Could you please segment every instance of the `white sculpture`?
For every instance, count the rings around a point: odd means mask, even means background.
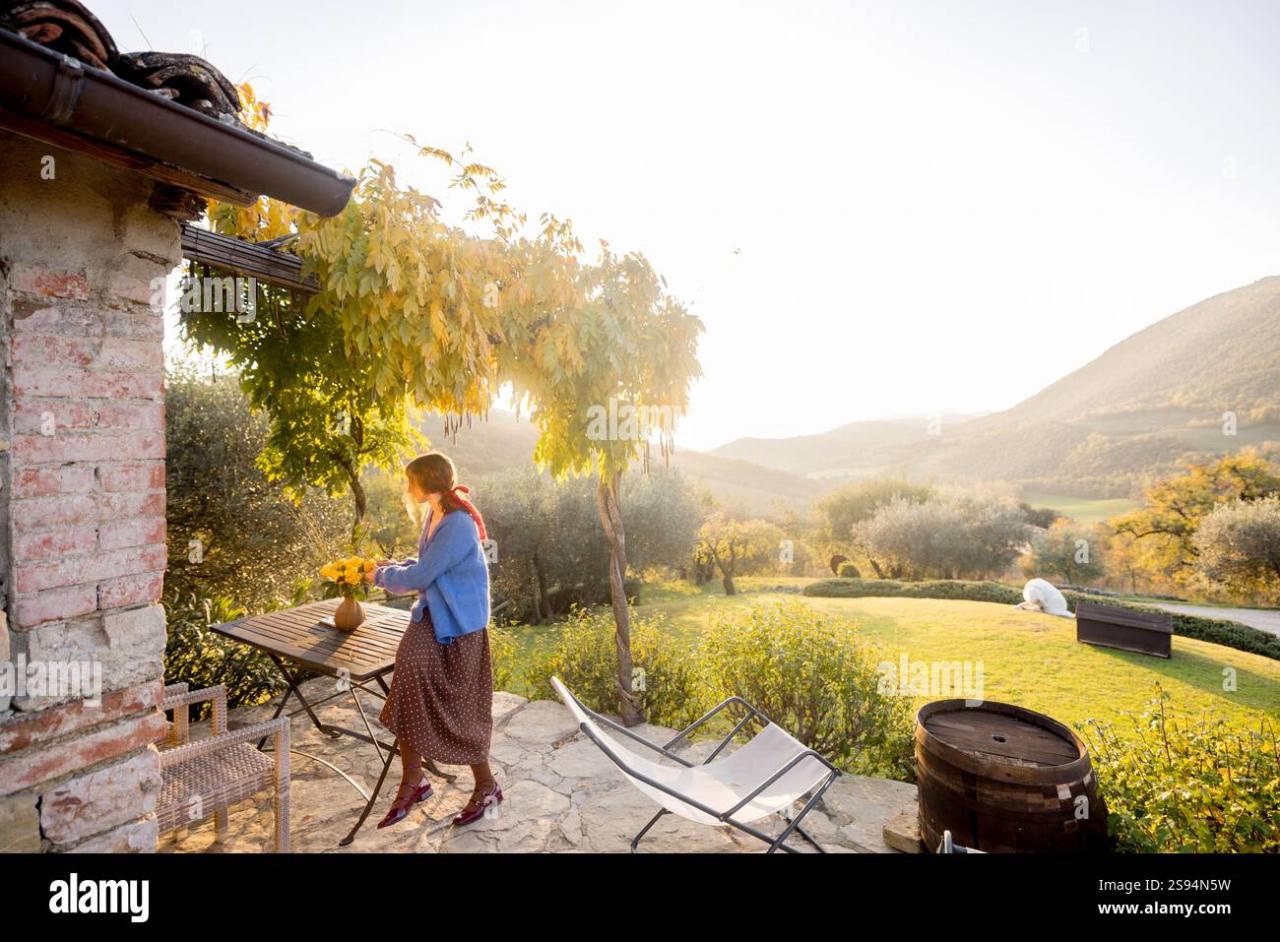
[[[1065,617],[1074,617],[1068,609],[1066,600],[1061,591],[1044,579],[1036,578],[1027,582],[1023,591],[1024,601],[1014,607],[1027,610],[1040,611],[1045,613]]]

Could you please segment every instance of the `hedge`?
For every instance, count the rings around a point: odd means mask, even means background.
[[[988,581],[928,580],[913,582],[886,580],[847,578],[822,579],[804,587],[803,592],[806,596],[843,598],[866,597],[903,597],[964,600],[1016,604],[1024,600],[1021,591],[999,583]]]
[[[1017,604],[1024,600],[1020,590],[1003,584],[989,581],[933,580],[910,582],[886,580],[834,578],[816,581],[804,587],[803,594],[812,597],[848,598],[865,597],[903,597],[978,601],[1002,604]],[[1234,621],[1171,612],[1174,634],[1193,638],[1280,660],[1280,637]],[[1156,607],[1068,589],[1063,593],[1070,609],[1074,611],[1077,601],[1084,600],[1143,612],[1164,611]]]

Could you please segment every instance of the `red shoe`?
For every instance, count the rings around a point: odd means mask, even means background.
[[[462,826],[473,822],[485,816],[487,810],[491,805],[495,806],[503,801],[503,793],[495,780],[492,791],[484,795],[479,803],[469,801],[463,812],[454,818],[452,822],[454,826]]]
[[[398,797],[392,804],[390,809],[384,818],[377,824],[377,828],[381,829],[397,823],[408,815],[411,805],[422,801],[431,796],[432,790],[430,782],[424,778],[422,784],[416,787],[407,795],[402,798]]]

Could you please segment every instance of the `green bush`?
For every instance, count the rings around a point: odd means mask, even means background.
[[[193,595],[181,596],[175,594],[166,598],[167,641],[164,659],[164,675],[166,684],[186,682],[192,690],[222,684],[226,686],[229,707],[258,705],[285,689],[285,684],[274,664],[263,652],[212,631],[208,625],[234,620],[247,614],[245,609],[226,597],[200,599]],[[211,708],[208,703],[198,705],[196,719],[204,719]]]
[[[857,566],[851,562],[845,562],[840,564],[838,571],[839,578],[857,579],[861,579],[861,573]]]
[[[617,688],[616,626],[610,609],[589,610],[576,607],[562,624],[558,641],[548,649],[534,652],[526,680],[533,699],[559,699],[550,685],[550,676],[557,676],[584,704],[601,713],[619,715],[622,707]],[[643,689],[636,690],[638,705],[649,723],[683,729],[708,710],[692,648],[675,641],[673,629],[662,615],[648,616],[632,612],[630,624],[633,668],[643,671]]]
[[[570,612],[576,608],[589,608],[594,606],[611,604],[611,590],[607,583],[579,583],[570,585],[556,586],[548,590],[548,599],[552,612]],[[643,582],[637,578],[629,578],[624,581],[624,592],[630,605],[638,605]],[[532,619],[532,609],[524,615],[526,621]]]
[[[866,597],[900,597],[966,600],[1013,604],[1023,601],[1021,591],[998,583],[988,581],[932,580],[909,582],[905,581],[850,578],[818,580],[806,586],[803,592],[806,596],[843,598]]]
[[[929,580],[916,582],[847,578],[817,580],[804,587],[803,594],[812,597],[850,598],[865,597],[901,597],[966,600],[1018,605],[1023,599],[1021,590],[991,581]],[[1212,619],[1172,612],[1172,623],[1175,634],[1193,638],[1280,660],[1280,637],[1243,624],[1223,619]],[[1081,600],[1144,612],[1163,611],[1155,607],[1072,590],[1063,590],[1070,611]]]
[[[491,624],[488,628],[494,687],[494,691],[511,691],[516,681],[515,667],[518,660],[518,643],[514,633],[508,625]]]
[[[337,556],[348,556],[351,523],[349,503],[310,489],[297,504],[288,499],[281,486],[268,480],[257,461],[268,440],[268,421],[264,414],[253,412],[234,375],[224,374],[212,381],[187,374],[169,374],[166,389],[166,508],[168,557],[164,595],[181,599],[229,597],[255,614],[288,604],[302,591],[314,588],[320,567]]]
[[[633,613],[631,625],[634,666],[644,671],[644,689],[636,692],[647,722],[682,730],[723,700],[736,695],[756,705],[772,720],[846,771],[914,781],[913,716],[910,699],[881,694],[877,653],[859,639],[853,621],[825,616],[797,600],[716,615],[695,646],[677,641],[665,616]],[[576,609],[563,624],[559,639],[533,654],[526,678],[532,699],[554,699],[548,678],[558,675],[585,704],[601,712],[617,715],[621,710],[616,687],[615,627],[611,611]],[[741,710],[729,708],[694,736],[724,736],[742,718]],[[757,729],[754,725],[735,739],[741,745]],[[503,688],[512,679],[508,673],[496,687]]]
[[[806,745],[847,771],[913,781],[913,715],[909,700],[879,693],[878,657],[859,640],[853,621],[825,616],[802,602],[789,601],[749,609],[744,624],[741,612],[715,615],[700,642],[699,655],[705,688],[713,704],[736,694],[755,706]]]
[[[1167,718],[1164,704],[1171,696],[1158,686],[1147,710],[1134,719],[1136,738],[1121,738],[1110,724],[1094,720],[1077,725],[1089,747],[1103,797],[1108,807],[1108,827],[1120,851],[1217,853],[1234,852],[1280,852],[1280,767],[1275,729],[1264,720],[1257,732],[1234,730],[1225,719],[1205,717],[1198,723]]]

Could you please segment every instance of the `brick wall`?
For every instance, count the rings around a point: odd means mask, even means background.
[[[85,665],[89,689],[67,686],[8,698],[0,692],[0,850],[154,850],[157,836],[153,810],[160,781],[158,754],[152,744],[164,729],[159,710],[166,626],[159,601],[166,562],[164,468],[163,315],[152,309],[152,279],[166,275],[180,260],[178,224],[146,208],[152,185],[140,176],[0,131],[0,442],[0,598],[5,624],[0,632],[0,663],[17,667]],[[92,696],[94,670],[100,670],[101,696]]]

